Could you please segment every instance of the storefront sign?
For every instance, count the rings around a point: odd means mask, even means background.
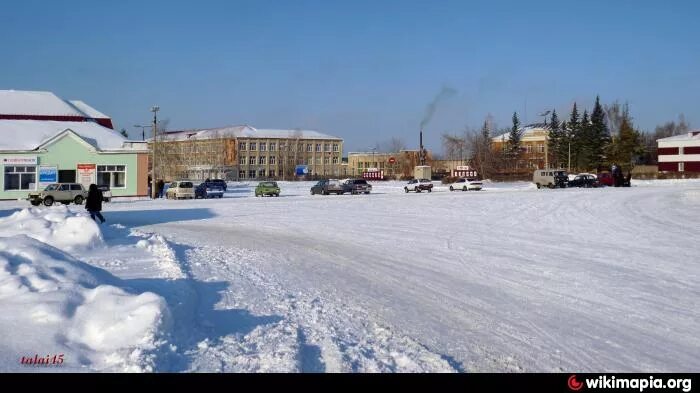
[[[58,168],[54,166],[40,166],[39,169],[39,179],[40,189],[42,185],[47,185],[53,183],[58,183]]]
[[[308,166],[304,165],[297,165],[295,168],[295,172],[296,176],[304,176],[308,174]]]
[[[96,164],[77,164],[78,183],[80,183],[87,189],[91,184],[96,183]]]
[[[2,157],[2,161],[3,165],[37,165],[38,160],[36,156],[6,156]]]

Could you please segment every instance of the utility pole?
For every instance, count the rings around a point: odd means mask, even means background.
[[[152,169],[151,195],[154,200],[158,196],[157,184],[156,158],[157,142],[157,112],[161,109],[157,106],[153,106],[150,111],[154,113],[152,129],[153,129],[153,135],[152,152],[153,156]]]

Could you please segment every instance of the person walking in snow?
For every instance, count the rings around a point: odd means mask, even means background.
[[[95,183],[89,186],[88,196],[87,196],[85,208],[89,212],[92,219],[96,221],[96,217],[100,219],[100,223],[103,223],[107,220],[101,215],[103,195]]]

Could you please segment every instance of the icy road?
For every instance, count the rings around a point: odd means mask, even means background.
[[[537,190],[527,183],[486,184],[484,192],[452,192],[439,185],[433,193],[405,194],[399,182],[375,183],[372,195],[310,196],[310,183],[281,183],[281,197],[255,198],[251,185],[232,183],[224,199],[184,201],[128,201],[105,204],[107,223],[102,228],[107,248],[76,256],[119,277],[140,290],[153,292],[165,298],[172,315],[168,349],[154,354],[154,371],[293,372],[536,371],[698,371],[700,360],[700,181],[636,182],[633,188]],[[144,236],[153,236],[147,248],[154,257],[146,260],[128,246]],[[2,202],[0,210],[26,206],[20,202]]]

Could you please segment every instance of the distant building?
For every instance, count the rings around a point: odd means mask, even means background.
[[[521,128],[522,134],[520,149],[520,155],[515,165],[514,170],[524,172],[536,169],[545,169],[545,167],[554,168],[555,164],[548,159],[549,152],[548,149],[548,142],[550,129],[543,124],[533,124]],[[492,138],[492,148],[497,153],[503,153],[507,151],[508,146],[510,139],[509,133],[505,133]]]
[[[658,150],[658,171],[663,172],[700,172],[700,130],[696,130],[685,134],[659,139],[657,140]]]
[[[344,174],[344,166],[342,162],[343,139],[315,131],[292,129],[287,130],[269,129],[259,129],[246,125],[215,128],[166,132],[161,136],[156,147],[159,163],[162,167],[167,179],[185,178],[190,179],[223,178],[234,180],[261,179],[292,179],[302,175],[307,178],[320,177],[338,177]]]
[[[32,120],[55,121],[86,122],[94,122],[113,130],[113,125],[110,117],[96,110],[82,101],[76,100],[69,101],[59,98],[52,92],[32,91],[0,90],[0,120]]]
[[[363,177],[372,180],[376,179],[397,178],[412,176],[414,167],[419,164],[419,150],[402,150],[394,153],[376,152],[352,152],[348,153],[347,175],[350,177]],[[432,162],[432,157],[428,152],[428,163]]]

